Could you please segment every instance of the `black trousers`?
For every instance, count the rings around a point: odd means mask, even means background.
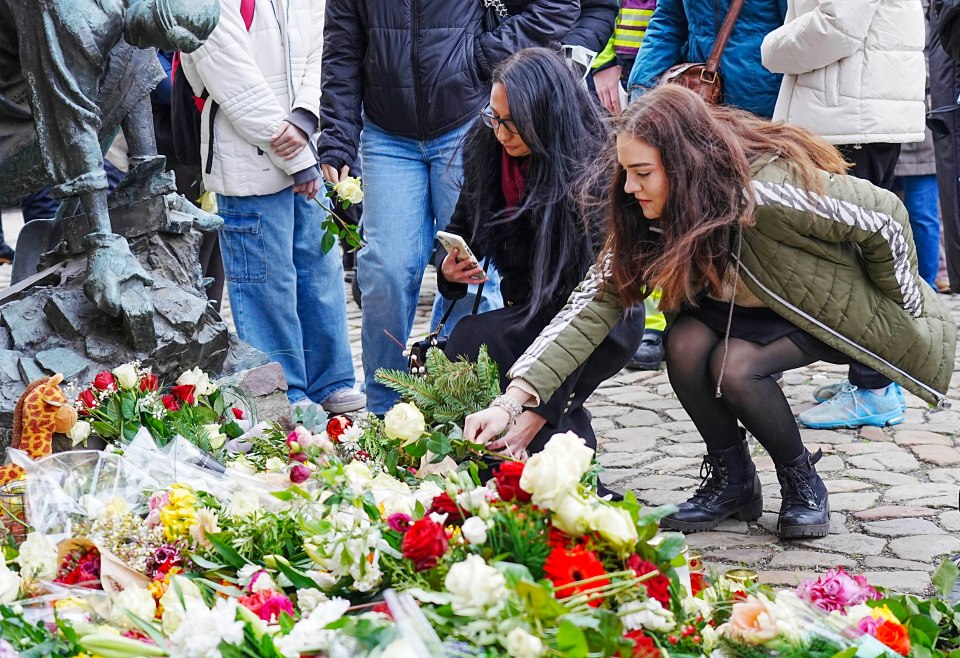
[[[895,176],[894,172],[901,148],[901,144],[881,143],[872,143],[859,145],[837,145],[838,149],[847,161],[853,164],[849,174],[869,181],[878,187],[889,190],[892,188]],[[848,378],[853,385],[861,388],[874,389],[884,388],[892,383],[890,379],[871,368],[856,362],[850,365]]]

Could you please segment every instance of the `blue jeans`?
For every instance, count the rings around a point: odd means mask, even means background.
[[[363,228],[366,245],[357,255],[357,273],[363,308],[361,336],[367,408],[372,413],[383,414],[393,406],[399,396],[374,380],[376,369],[406,369],[407,362],[402,353],[404,348],[395,341],[406,344],[414,323],[422,280],[433,251],[436,231],[448,225],[458,199],[462,172],[462,143],[469,126],[464,126],[426,142],[392,135],[365,119],[361,143],[361,157],[364,181]],[[501,307],[498,281],[494,275],[484,288],[481,312]],[[470,313],[475,297],[473,292],[458,302],[446,327],[450,331],[459,318]],[[442,305],[450,302],[435,300],[434,326]]]
[[[239,337],[281,364],[288,383],[288,397],[291,403],[307,399],[319,404],[336,391],[354,387],[354,374],[347,327],[343,270],[338,247],[324,255],[320,247],[322,234],[320,225],[326,215],[319,204],[294,193],[291,187],[271,195],[240,197],[218,195],[219,214],[225,220],[220,239],[232,314]]]
[[[918,267],[921,277],[934,288],[939,265],[940,241],[940,225],[937,177],[933,174],[920,176],[903,176],[904,204],[908,210],[910,222],[917,253]]]

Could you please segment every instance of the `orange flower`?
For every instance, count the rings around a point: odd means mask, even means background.
[[[889,621],[885,621],[876,628],[876,638],[885,645],[891,649],[904,656],[909,654],[911,646],[907,630],[904,626],[898,623]]]

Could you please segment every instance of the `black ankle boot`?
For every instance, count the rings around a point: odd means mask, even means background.
[[[762,496],[761,485],[749,453],[748,443],[745,439],[735,447],[716,452],[711,452],[704,456],[701,468],[702,483],[692,498],[679,505],[679,510],[659,522],[662,527],[689,533],[712,530],[723,520],[732,516],[741,521],[754,521],[762,515]]]
[[[783,539],[814,537],[823,537],[829,534],[830,518],[827,488],[813,466],[822,457],[822,450],[812,456],[805,448],[803,454],[790,463],[776,466],[777,475],[781,486],[782,502],[777,529],[778,535]]]

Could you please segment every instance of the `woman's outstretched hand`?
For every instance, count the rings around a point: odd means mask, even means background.
[[[512,459],[525,460],[527,448],[537,434],[546,423],[546,419],[533,411],[528,410],[521,413],[513,427],[502,437],[487,444],[487,449],[501,452]]]
[[[464,440],[485,445],[505,431],[510,422],[510,415],[506,409],[499,407],[490,407],[482,411],[467,416],[464,426]]]
[[[441,264],[441,271],[444,278],[451,283],[468,284],[478,284],[487,281],[486,275],[483,269],[475,262],[468,259],[457,261],[459,250],[455,248],[452,252],[447,255]]]

